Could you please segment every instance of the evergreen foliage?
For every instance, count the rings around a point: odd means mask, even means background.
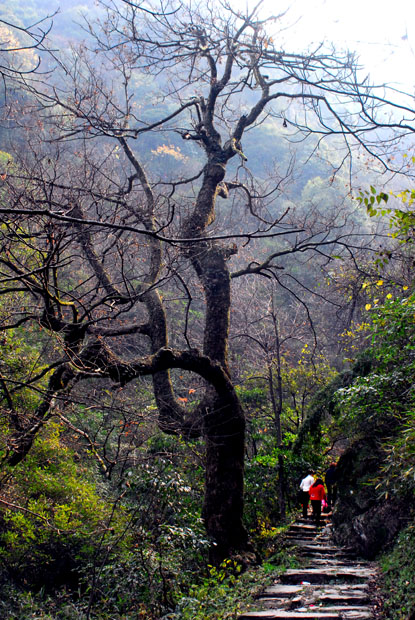
[[[405,620],[413,617],[415,606],[415,529],[413,523],[401,532],[395,545],[392,551],[384,554],[380,559],[380,563],[382,570],[382,586],[385,598],[383,612],[383,617],[387,620]]]

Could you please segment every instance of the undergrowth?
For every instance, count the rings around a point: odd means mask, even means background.
[[[187,585],[183,588],[184,580],[176,579],[175,603],[161,615],[155,608],[151,609],[144,597],[141,603],[132,591],[122,605],[105,599],[104,591],[100,595],[96,605],[88,611],[88,593],[81,590],[77,593],[63,588],[52,593],[44,589],[36,592],[3,580],[2,595],[0,602],[0,618],[6,617],[10,620],[26,620],[31,617],[40,620],[138,620],[142,619],[151,620],[234,620],[243,612],[253,610],[257,607],[256,597],[263,588],[270,584],[288,568],[296,567],[298,562],[291,549],[284,546],[284,531],[288,526],[275,528],[262,526],[256,542],[261,555],[264,559],[263,563],[244,570],[236,559],[227,559],[218,567],[210,566],[188,577]],[[114,590],[112,597],[119,597]]]
[[[188,594],[181,598],[174,612],[165,616],[162,620],[235,620],[241,613],[256,609],[258,605],[255,599],[260,592],[288,568],[296,566],[297,561],[291,550],[285,549],[280,549],[259,566],[250,569],[242,573],[237,563],[229,559],[222,563],[219,568],[211,567],[208,576],[198,585],[193,585]]]
[[[401,533],[395,545],[391,551],[383,555],[380,560],[381,569],[383,574],[382,579],[382,586],[384,601],[384,616],[385,620],[412,620],[415,616],[415,525],[411,524],[405,529]]]

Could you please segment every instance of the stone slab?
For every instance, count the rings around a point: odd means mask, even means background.
[[[270,586],[264,589],[262,593],[260,594],[259,598],[272,596],[275,597],[282,597],[291,596],[296,594],[304,590],[306,586],[299,584],[300,585],[295,585],[275,584],[277,585]]]
[[[279,619],[284,620],[339,620],[341,617],[339,613],[333,612],[298,612],[279,610],[262,610],[264,611],[247,612],[240,616],[239,616],[238,620],[252,620],[256,619],[261,620],[275,620]]]
[[[369,607],[364,610],[359,608],[355,610],[352,607],[347,610],[339,611],[327,609],[326,611],[311,609],[306,611],[298,610],[294,611],[274,610],[267,610],[252,612],[247,612],[240,616],[238,620],[342,620],[346,619],[353,620],[368,620],[374,617]]]
[[[338,564],[336,565],[355,566],[366,566],[367,564],[363,561],[359,562],[354,559],[347,556],[347,555],[343,558],[338,556],[334,557],[311,557],[309,561],[316,565],[324,565],[328,566]],[[308,556],[303,558],[302,557],[303,561],[307,559]]]
[[[317,529],[315,525],[316,524],[308,523],[295,523],[290,526],[290,529],[294,530],[311,531],[316,531]]]
[[[304,581],[312,583],[318,583],[323,584],[335,579],[347,582],[359,580],[369,580],[373,575],[373,570],[366,568],[344,567],[338,570],[329,567],[324,570],[316,568],[300,569],[289,569],[280,577],[284,582],[290,584],[299,584]]]
[[[325,544],[310,544],[312,545],[307,545],[301,550],[312,552],[317,552],[321,554],[335,554],[337,553],[348,554],[352,557],[353,553],[351,549],[343,548]]]
[[[355,593],[368,592],[368,583],[350,584],[335,584],[321,585],[309,583],[304,583],[295,585],[277,584],[268,587],[263,590],[263,594],[267,596],[285,596],[294,595],[300,592],[307,592],[311,591],[316,595],[333,594],[346,593],[344,594]]]

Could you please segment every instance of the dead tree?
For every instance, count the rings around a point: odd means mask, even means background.
[[[336,230],[313,234],[296,227],[277,208],[271,218],[258,217],[261,188],[246,188],[238,172],[247,165],[243,137],[270,115],[295,132],[319,138],[342,137],[344,149],[343,165],[351,161],[354,148],[366,150],[378,165],[391,170],[388,158],[398,139],[413,131],[414,110],[401,104],[395,106],[358,77],[354,56],[317,51],[304,55],[284,52],[268,32],[278,24],[278,16],[264,21],[258,17],[258,7],[243,14],[225,3],[219,7],[208,2],[196,10],[179,1],[146,8],[135,2],[108,2],[108,20],[89,26],[92,40],[68,58],[52,52],[57,65],[51,79],[41,85],[26,82],[27,94],[38,102],[37,135],[29,139],[26,153],[1,174],[8,193],[8,204],[0,207],[3,219],[2,292],[30,298],[19,315],[3,323],[3,328],[33,322],[54,335],[62,355],[51,361],[48,386],[30,423],[15,420],[15,436],[10,446],[9,463],[15,464],[26,455],[37,432],[52,413],[54,400],[83,380],[105,378],[118,389],[146,375],[152,377],[160,427],[164,432],[204,438],[206,447],[206,480],[203,513],[208,534],[213,538],[212,557],[217,560],[249,546],[243,519],[245,417],[233,384],[228,357],[233,278],[264,275],[277,279],[280,257],[313,251],[329,256],[335,246],[353,251],[353,239]],[[232,272],[232,263],[241,245],[263,238],[283,238],[289,244]],[[195,373],[204,381],[204,393],[191,409],[178,399],[174,385],[174,369]],[[232,196],[241,214],[248,212],[251,227],[237,233],[217,224],[218,206]],[[169,318],[168,291],[180,291],[184,302],[182,334]],[[157,152],[155,137],[175,156],[175,166],[157,167],[148,151]],[[188,310],[196,305],[203,316],[203,335],[191,325]],[[388,122],[377,120],[385,108],[399,119]],[[391,132],[380,144],[379,130]],[[26,251],[12,252],[20,243]]]

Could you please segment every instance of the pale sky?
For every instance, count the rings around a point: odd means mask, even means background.
[[[376,83],[400,83],[406,92],[415,92],[415,0],[263,0],[262,10],[264,15],[278,14],[289,8],[284,20],[288,29],[279,35],[275,42],[276,46],[289,51],[304,51],[307,46],[325,41],[335,43],[338,48],[346,48],[359,53],[362,62]],[[258,5],[258,0],[230,0],[235,8]],[[51,8],[61,7],[62,13],[66,12],[68,5],[65,0],[50,0]]]
[[[286,50],[302,43],[318,43],[322,41],[333,42],[339,47],[357,51],[363,63],[376,82],[396,82],[404,84],[406,90],[413,92],[415,84],[415,0],[265,0],[266,12],[279,13],[283,7],[291,7],[284,20],[296,25],[285,32],[286,42]]]

